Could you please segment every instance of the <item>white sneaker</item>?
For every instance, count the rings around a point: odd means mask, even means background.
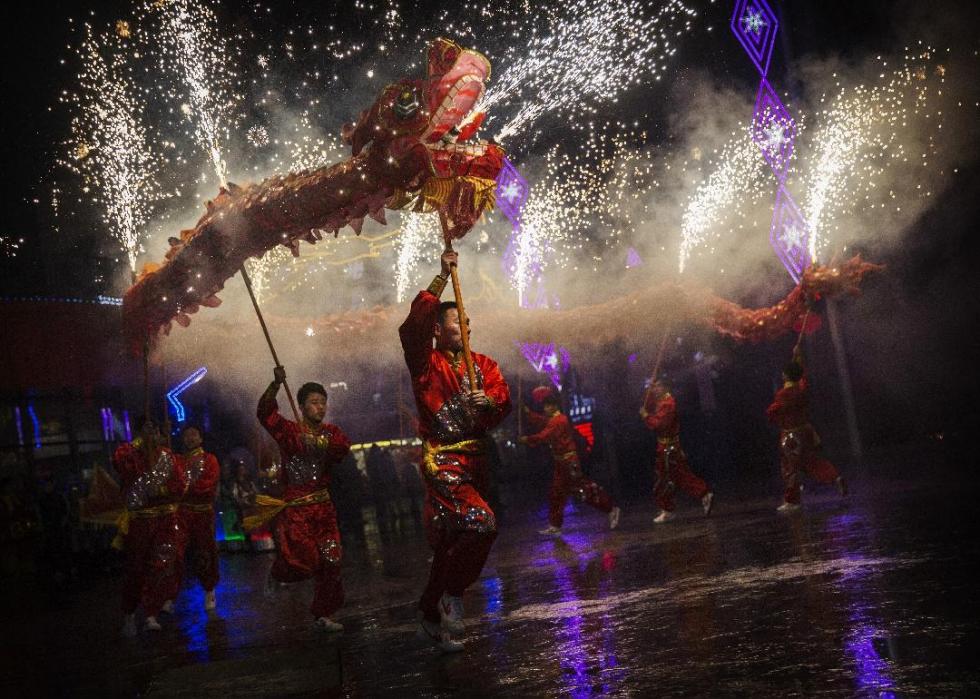
[[[543,530],[539,530],[538,534],[547,535],[561,535],[561,527],[549,526]]]
[[[161,608],[161,612],[168,614],[174,614],[174,600],[168,600],[163,603]]]
[[[441,621],[441,627],[445,630],[451,633],[460,634],[464,632],[464,627],[462,619],[463,615],[463,602],[461,597],[452,596],[444,592],[440,599],[438,605]]]
[[[784,502],[777,508],[777,512],[784,513],[792,513],[797,511],[801,509],[801,505],[797,503]]]
[[[713,492],[708,492],[702,497],[701,502],[705,516],[710,515],[713,505],[713,499],[714,497]]]
[[[670,512],[664,510],[653,520],[655,524],[662,524],[668,522],[674,518],[674,513]]]
[[[145,619],[144,629],[147,631],[161,631],[162,628],[155,616],[150,616]]]
[[[321,617],[316,619],[315,623],[315,627],[319,630],[332,633],[338,633],[344,631],[344,626],[341,624],[326,617]]]
[[[205,596],[205,600],[204,607],[206,611],[211,611],[216,609],[216,595],[214,590],[206,592]]]
[[[449,632],[441,628],[440,624],[428,621],[419,613],[419,627],[416,633],[416,637],[420,640],[433,643],[439,647],[444,653],[453,653],[462,651],[465,645],[460,641],[452,639]]]
[[[135,618],[135,614],[127,614],[124,618],[124,624],[122,630],[122,635],[127,638],[134,638],[137,634],[137,628]]]
[[[609,526],[610,530],[615,530],[618,526],[620,518],[621,511],[619,507],[613,507],[608,516],[609,522]]]

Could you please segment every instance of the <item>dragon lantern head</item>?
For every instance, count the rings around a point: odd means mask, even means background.
[[[465,49],[453,41],[440,37],[431,42],[428,49],[428,108],[431,115],[425,139],[428,143],[434,143],[448,136],[459,136],[462,141],[474,133],[482,121],[482,117],[471,118],[464,128],[469,132],[461,135],[460,127],[484,94],[486,80],[490,77],[491,67],[489,60],[477,51]]]

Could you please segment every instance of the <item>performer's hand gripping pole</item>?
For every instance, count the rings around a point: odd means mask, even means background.
[[[454,263],[450,268],[452,282],[459,319],[462,340],[464,360],[470,384],[470,391],[478,390],[469,340],[469,324],[464,305],[456,264]],[[453,252],[451,240],[447,236],[445,252]]]
[[[282,366],[276,352],[268,329],[254,293],[250,278],[244,266],[241,266],[240,272],[246,287],[269,348],[276,366]],[[282,381],[296,422],[300,427],[303,424],[292,393],[286,381]]]

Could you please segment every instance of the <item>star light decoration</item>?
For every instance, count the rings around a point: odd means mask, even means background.
[[[563,374],[567,373],[570,367],[570,354],[565,348],[557,346],[553,343],[546,343],[521,342],[516,343],[521,353],[535,371],[539,373],[544,373],[558,390],[562,389],[561,379]]]
[[[770,243],[782,263],[796,283],[800,282],[803,272],[810,265],[809,248],[809,227],[800,209],[784,187],[780,186],[777,193],[770,233]]]
[[[808,248],[810,230],[805,219],[784,185],[789,161],[792,157],[797,131],[796,123],[769,83],[766,77],[772,56],[778,24],[777,18],[765,0],[737,0],[731,19],[732,31],[755,65],[761,78],[753,115],[752,136],[775,175],[778,187],[770,230],[770,244],[794,281],[799,284],[803,271],[811,263]]]
[[[502,264],[505,274],[511,277],[518,266],[518,259],[521,254],[520,228],[523,209],[529,195],[529,184],[506,156],[503,160],[503,166],[496,180],[497,185],[496,194],[497,205],[512,224],[512,232],[502,258]],[[542,265],[536,260],[531,263],[528,276],[541,282],[540,276]],[[520,301],[522,307],[529,308],[532,304],[527,294],[521,294]]]
[[[796,123],[767,80],[763,78],[760,83],[754,110],[752,133],[753,139],[759,147],[777,179],[781,183],[785,180],[788,164],[793,152],[797,130]]]
[[[737,0],[730,25],[732,30],[756,66],[762,77],[766,76],[773,51],[778,24],[776,16],[764,0]]]

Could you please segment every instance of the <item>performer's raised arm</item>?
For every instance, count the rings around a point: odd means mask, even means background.
[[[426,290],[420,291],[412,303],[409,314],[398,330],[407,366],[413,378],[421,375],[427,367],[436,323],[438,322],[440,298],[450,275],[450,265],[456,262],[457,252],[443,252],[441,259],[441,272],[435,277]]]

